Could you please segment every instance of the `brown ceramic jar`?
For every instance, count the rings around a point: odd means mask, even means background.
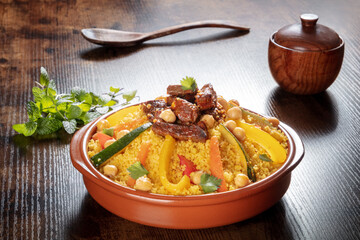
[[[344,52],[344,42],[340,36],[333,30],[321,24],[317,24],[318,16],[314,14],[301,14],[301,23],[285,26],[271,36],[269,42],[268,57],[269,65],[272,75],[281,88],[289,92],[296,94],[315,94],[326,90],[335,80],[341,68]]]

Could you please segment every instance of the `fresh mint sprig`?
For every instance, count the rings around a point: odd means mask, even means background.
[[[13,125],[13,129],[24,136],[41,135],[46,135],[54,133],[63,128],[67,133],[71,134],[84,125],[90,122],[100,116],[112,110],[117,105],[123,106],[129,104],[130,101],[136,97],[136,91],[132,91],[127,93],[123,93],[121,88],[110,87],[110,92],[99,95],[85,90],[78,87],[73,88],[69,94],[58,94],[55,81],[50,78],[45,68],[41,66],[40,73],[40,77],[39,82],[36,82],[37,86],[32,88],[32,92],[34,97],[34,101],[30,101],[26,105],[29,121],[25,123]],[[118,99],[120,96],[126,101],[121,103]]]

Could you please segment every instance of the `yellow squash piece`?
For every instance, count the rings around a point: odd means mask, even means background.
[[[239,151],[237,151],[240,157],[241,164],[246,173],[247,169],[247,162],[246,157],[244,153],[245,150],[243,148],[241,144],[235,136],[222,124],[220,124],[220,126],[219,130],[222,135],[226,140],[226,141],[235,146],[238,150]]]
[[[253,125],[242,122],[238,120],[236,122],[238,126],[244,129],[245,131],[246,137],[254,141],[267,151],[267,152],[270,156],[271,160],[275,163],[283,163],[286,159],[286,155],[287,155],[286,151],[276,139],[266,132],[258,128]]]
[[[118,111],[108,117],[107,119],[110,125],[110,127],[113,127],[117,125],[121,120],[125,118],[128,114],[133,113],[139,110],[140,109],[140,105],[136,105],[134,106],[128,107]]]
[[[188,176],[184,175],[180,181],[176,184],[171,183],[167,178],[167,173],[169,168],[170,160],[175,148],[175,139],[169,135],[166,135],[164,143],[160,153],[159,164],[159,170],[160,178],[161,182],[165,188],[167,190],[173,194],[178,193],[176,192],[181,192],[182,190],[190,187],[190,180]]]

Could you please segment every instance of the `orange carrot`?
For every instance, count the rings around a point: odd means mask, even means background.
[[[216,136],[212,136],[210,140],[210,170],[212,175],[222,180],[221,184],[217,191],[220,192],[227,191],[227,189],[224,178],[224,173],[222,163],[219,146],[218,138]]]
[[[95,134],[91,137],[95,140],[99,140],[100,145],[101,143],[102,148],[104,148],[104,145],[106,141],[113,139],[114,138],[104,133],[100,132],[99,132]]]
[[[143,166],[145,166],[147,157],[150,150],[151,144],[151,142],[144,142],[140,147],[140,149],[138,153],[137,159],[140,161]]]
[[[129,175],[126,183],[128,186],[133,188],[135,184],[136,180]]]

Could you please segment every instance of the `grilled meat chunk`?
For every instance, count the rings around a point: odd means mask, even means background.
[[[151,100],[141,104],[141,107],[147,116],[147,117],[151,122],[155,119],[159,119],[159,116],[162,111],[167,108],[168,108],[166,102],[163,100]]]
[[[195,99],[195,95],[196,95],[198,89],[194,90],[196,91],[188,90],[183,90],[181,85],[169,85],[167,89],[167,94],[170,94],[168,95],[173,96],[185,99],[186,100],[193,103]]]
[[[198,109],[196,105],[189,102],[185,100],[180,98],[175,98],[177,99],[174,99],[171,105],[171,108],[180,121],[185,124],[190,123],[194,123],[198,117]]]
[[[217,96],[215,91],[210,83],[206,84],[198,91],[198,92],[195,97],[195,101],[198,106],[200,109],[201,110],[206,110],[211,109],[216,107],[217,100]]]
[[[163,136],[170,135],[176,139],[181,140],[191,140],[195,142],[205,142],[207,138],[207,134],[203,129],[198,126],[193,124],[189,125],[181,125],[169,123],[167,123],[159,121],[155,121],[153,125],[152,126],[152,130],[157,134]]]
[[[226,112],[223,108],[221,104],[217,103],[217,106],[214,108],[203,111],[202,114],[209,114],[213,116],[216,121],[224,120],[226,116]]]

